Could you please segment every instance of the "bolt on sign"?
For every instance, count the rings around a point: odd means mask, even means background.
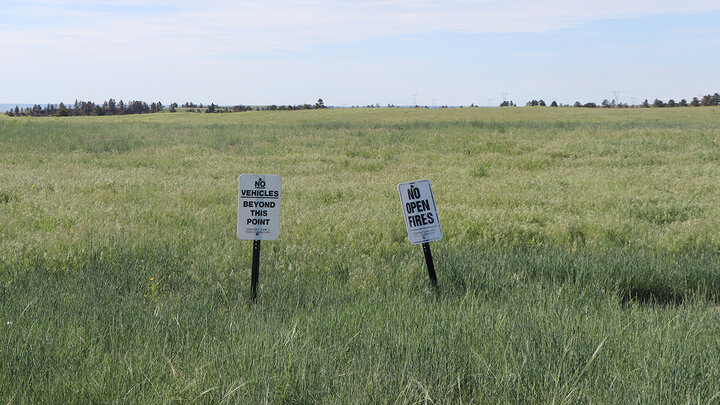
[[[420,180],[397,184],[400,196],[409,240],[412,244],[420,244],[439,240],[444,236],[440,223],[434,198],[429,180]]]
[[[237,236],[243,240],[275,240],[279,235],[279,227],[281,191],[281,179],[280,175],[262,174],[242,174],[239,178],[238,211]]]

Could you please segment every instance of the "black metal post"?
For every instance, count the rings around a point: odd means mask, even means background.
[[[253,243],[252,273],[251,274],[251,297],[253,302],[255,302],[257,298],[257,287],[259,276],[259,270],[260,252],[261,240],[254,240]]]
[[[434,287],[437,287],[437,279],[435,271],[434,266],[432,255],[429,243],[427,242],[422,244],[425,258],[428,270],[430,280]]]

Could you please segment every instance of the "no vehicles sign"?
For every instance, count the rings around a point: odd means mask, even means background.
[[[239,178],[238,211],[237,236],[244,240],[275,240],[279,235],[279,219],[281,191],[281,179],[279,175],[263,174],[242,174]]]
[[[443,234],[438,215],[433,194],[429,180],[420,180],[416,181],[397,184],[400,196],[409,240],[413,244],[418,244],[436,241],[442,238]]]

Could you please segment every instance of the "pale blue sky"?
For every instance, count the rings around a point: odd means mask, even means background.
[[[404,104],[439,105],[497,104],[505,97],[521,105],[533,98],[569,103],[618,98],[620,102],[692,97],[720,90],[720,0],[613,0],[597,1],[575,0],[392,0],[388,1],[270,0],[258,2],[219,0],[203,2],[181,0],[148,2],[136,0],[38,0],[16,1],[0,0],[0,103],[55,103],[74,100],[139,99],[147,101],[235,104],[287,104],[310,103],[322,97],[328,105]]]

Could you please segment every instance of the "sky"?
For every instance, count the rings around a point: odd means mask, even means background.
[[[370,0],[362,1],[324,0],[202,1],[171,0],[0,0],[0,103],[42,104],[75,101],[133,100],[230,105],[290,104],[313,103],[321,97],[327,105],[497,105],[505,99],[523,105],[532,98],[565,103],[611,100],[638,104],[644,99],[686,99],[720,91],[720,0]]]

